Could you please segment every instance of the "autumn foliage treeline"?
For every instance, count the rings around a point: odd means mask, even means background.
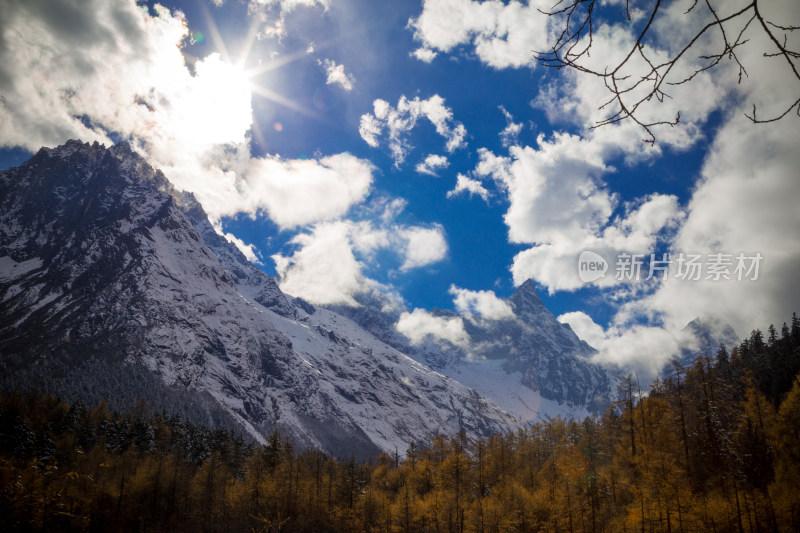
[[[423,446],[412,444],[405,455],[383,454],[371,460],[335,459],[315,451],[298,452],[276,432],[265,446],[251,445],[230,431],[207,429],[164,414],[152,414],[143,404],[124,416],[108,412],[103,405],[90,410],[80,403],[70,405],[43,395],[13,395],[0,398],[0,528],[4,531],[296,531],[494,532],[521,531],[583,532],[800,531],[800,324],[795,316],[790,326],[770,330],[766,338],[757,330],[739,347],[701,356],[688,368],[676,364],[671,376],[642,394],[633,378],[624,382],[620,401],[600,418],[577,421],[554,420],[483,440],[469,440],[465,435],[441,436]]]

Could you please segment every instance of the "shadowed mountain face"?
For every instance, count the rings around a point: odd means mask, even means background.
[[[467,348],[431,339],[414,346],[393,328],[404,309],[383,300],[373,292],[356,297],[363,306],[356,308],[338,306],[333,309],[346,315],[380,339],[494,400],[501,407],[526,420],[532,420],[560,415],[579,416],[603,411],[617,395],[619,373],[590,362],[588,358],[596,351],[575,334],[569,325],[560,323],[541,301],[531,280],[522,284],[506,301],[511,313],[504,318],[490,319],[474,315],[459,315],[453,311],[433,310],[432,314],[445,318],[462,320],[470,341]]]
[[[142,397],[153,407],[183,414],[195,421],[240,428],[258,441],[278,428],[301,447],[312,446],[340,455],[405,447],[411,440],[424,441],[437,432],[453,433],[463,428],[475,436],[513,428],[514,420],[471,390],[410,358],[342,316],[283,295],[274,280],[249,263],[236,248],[217,235],[195,198],[174,191],[168,181],[123,143],[111,148],[72,141],[58,148],[40,150],[28,163],[0,173],[0,383],[4,389],[34,389],[93,402],[108,399],[112,408],[127,409]]]

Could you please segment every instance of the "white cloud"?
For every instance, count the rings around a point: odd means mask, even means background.
[[[444,99],[437,94],[422,101],[418,96],[411,100],[402,95],[396,107],[392,107],[388,102],[377,98],[373,103],[373,114],[368,113],[361,116],[359,132],[362,138],[372,147],[378,147],[385,130],[388,145],[396,166],[401,166],[412,147],[406,136],[416,125],[419,119],[425,118],[433,124],[437,133],[446,140],[445,149],[451,153],[457,149],[466,145],[465,140],[467,132],[463,124],[454,120],[451,109],[444,105]]]
[[[403,312],[395,326],[398,332],[406,336],[414,344],[422,344],[427,341],[446,341],[456,346],[465,347],[469,346],[469,337],[465,330],[463,320],[459,317],[444,317],[434,315],[427,311],[420,309],[416,309],[411,312]]]
[[[330,6],[330,0],[249,0],[248,5],[248,14],[257,16],[263,23],[261,30],[258,35],[259,38],[269,38],[282,39],[287,36],[287,15],[300,8],[310,9],[316,7],[320,7],[326,12]],[[308,53],[313,53],[314,44],[312,41],[306,51]]]
[[[648,149],[640,140],[647,135],[635,125],[623,124],[591,131],[587,128],[617,111],[611,106],[598,110],[608,92],[601,79],[567,70],[542,89],[534,104],[545,109],[551,121],[563,121],[579,127],[582,135],[559,134],[538,140],[536,147],[516,147],[512,129],[500,140],[509,147],[508,157],[482,150],[473,177],[493,178],[510,202],[505,218],[511,241],[531,246],[515,257],[512,272],[517,283],[531,276],[552,290],[573,290],[582,286],[576,275],[577,253],[588,248],[612,257],[621,250],[648,254],[662,238],[673,254],[722,252],[764,255],[758,282],[690,282],[670,277],[660,285],[618,287],[607,281],[605,295],[626,301],[606,331],[581,312],[561,316],[584,338],[601,350],[597,360],[626,365],[652,375],[686,342],[681,330],[692,318],[705,315],[726,317],[741,335],[754,327],[787,320],[800,296],[796,267],[800,262],[800,214],[795,203],[800,194],[796,171],[800,163],[795,145],[800,131],[792,118],[765,126],[754,126],[741,116],[755,104],[761,117],[775,116],[793,101],[800,90],[783,57],[764,57],[775,50],[758,25],[751,24],[743,37],[748,42],[736,50],[748,74],[737,84],[736,64],[729,59],[684,85],[664,85],[671,98],[649,100],[640,105],[638,117],[644,121],[672,119],[681,110],[680,125],[656,129],[657,145]],[[552,40],[544,26],[544,18],[516,1],[426,0],[421,15],[409,23],[422,50],[439,53],[472,50],[482,62],[497,68],[515,67],[533,62],[532,50],[544,50]],[[675,196],[653,193],[626,204],[602,181],[611,158],[622,157],[629,163],[660,157],[663,148],[685,149],[703,137],[703,126],[713,111],[720,111],[724,125],[717,131],[700,180],[684,213]],[[647,43],[647,53],[658,62],[683,46],[710,14],[698,8],[687,18],[684,14],[692,1],[673,2],[662,10]],[[628,27],[599,25],[593,35],[593,52],[582,61],[601,72],[631,50],[635,40]],[[671,72],[668,82],[683,79],[704,61],[699,56],[718,52],[719,32],[708,32]],[[770,16],[783,25],[798,24],[792,2],[775,2]],[[636,59],[627,66],[628,83],[633,83],[647,65]],[[514,38],[539,40],[516,55],[510,53]],[[516,31],[521,24],[534,24],[538,16],[541,31],[522,34]],[[720,17],[744,6],[735,2],[721,6]],[[517,21],[499,22],[499,13],[518,13]],[[467,176],[450,195],[468,189]],[[641,95],[640,91],[625,92],[628,101]]]
[[[430,49],[426,48],[419,48],[410,53],[411,56],[423,62],[427,63],[431,63],[435,58],[438,54],[434,51]]]
[[[547,26],[548,18],[538,10],[548,10],[553,5],[534,0],[525,5],[515,0],[508,3],[494,0],[480,2],[469,0],[425,0],[422,13],[409,21],[409,26],[414,32],[414,38],[423,45],[416,57],[424,61],[434,58],[430,55],[437,51],[447,53],[462,45],[472,45],[474,52],[482,62],[495,68],[518,67],[533,65],[535,60],[533,52],[546,49],[549,43]]]
[[[381,135],[383,126],[380,120],[373,115],[369,114],[361,115],[360,122],[359,133],[365,142],[370,146],[376,148],[380,145],[379,136]],[[376,100],[376,105],[379,100]]]
[[[703,163],[701,175],[686,209],[686,217],[668,248],[674,260],[679,253],[698,254],[707,262],[707,253],[732,254],[731,280],[706,279],[707,270],[697,282],[676,277],[677,269],[653,291],[627,301],[621,306],[607,333],[602,358],[609,361],[646,364],[651,358],[661,363],[685,341],[680,332],[693,318],[710,316],[730,323],[739,335],[747,336],[753,328],[764,328],[771,323],[777,325],[789,319],[800,298],[797,270],[800,259],[800,214],[796,200],[800,195],[800,182],[796,179],[800,158],[796,145],[800,130],[797,120],[787,119],[766,125],[755,125],[743,116],[755,103],[763,116],[796,98],[800,84],[782,63],[762,56],[772,48],[756,26],[747,33],[748,45],[736,49],[749,74],[737,85],[735,74],[720,72],[715,77],[716,88],[692,82],[692,96],[682,95],[679,102],[698,114],[717,105],[728,107]],[[751,257],[762,254],[757,280],[736,278],[733,272],[739,253]],[[654,205],[653,214],[642,212],[637,217],[629,217],[632,229],[658,218],[663,211]],[[774,5],[776,16],[786,24],[797,18],[789,16],[788,3]],[[667,43],[670,35],[684,31],[677,25],[663,24],[661,41]],[[676,4],[668,18],[682,17],[681,5]],[[661,325],[647,330],[637,324],[643,321]],[[741,108],[732,103],[741,101]]]
[[[301,297],[313,303],[324,305],[333,304],[357,305],[352,296],[366,289],[366,283],[360,265],[354,256],[349,238],[349,227],[343,221],[317,225],[312,232],[297,235],[291,242],[301,247],[290,258],[277,254],[273,256],[280,281],[281,289],[286,293]]]
[[[324,220],[330,220],[344,215],[352,205],[360,203],[368,194],[372,181],[373,168],[371,164],[347,153],[343,153],[314,160],[286,160],[276,157],[257,159],[253,161],[246,180],[248,205],[239,206],[239,210],[251,212],[263,207],[275,222],[284,227],[290,227],[309,224]]]
[[[754,126],[740,115],[732,117],[721,129],[703,166],[702,176],[688,206],[686,219],[672,244],[673,256],[681,252],[699,254],[721,252],[732,254],[731,281],[691,281],[671,276],[651,296],[626,304],[619,312],[618,321],[634,320],[638,316],[659,316],[676,328],[696,317],[708,315],[725,318],[740,335],[747,335],[754,327],[764,328],[770,323],[778,325],[790,318],[800,300],[797,267],[800,262],[800,210],[797,206],[800,190],[797,174],[800,162],[795,140],[800,136],[800,128],[795,120],[786,120],[763,127]],[[757,280],[745,279],[739,282],[733,272],[739,252],[751,257],[760,252],[762,256]]]
[[[603,345],[606,339],[606,334],[602,327],[594,322],[590,316],[583,312],[579,311],[565,313],[557,317],[557,321],[561,323],[568,324],[579,338],[596,348]]]
[[[405,262],[400,266],[401,270],[407,270],[431,264],[440,261],[446,257],[448,249],[443,227],[437,224],[430,227],[412,227],[401,229],[398,233],[399,238],[404,242],[404,248]]]
[[[448,248],[443,229],[440,225],[422,226],[411,226],[397,223],[395,219],[404,207],[404,201],[395,200],[385,202],[375,201],[368,211],[368,218],[359,221],[341,220],[320,223],[295,237],[291,242],[298,248],[290,255],[277,254],[273,256],[280,281],[281,289],[288,293],[318,304],[340,303],[353,306],[358,305],[352,296],[376,286],[377,282],[366,277],[363,271],[376,265],[377,251],[389,252],[401,261],[399,269],[403,272],[435,263],[446,257]]]
[[[506,126],[499,134],[502,145],[507,148],[512,145],[517,144],[519,135],[521,133],[523,126],[522,124],[513,122],[513,116],[502,106],[499,107],[505,117],[507,122]]]
[[[241,239],[230,233],[224,233],[223,236],[227,241],[235,245],[240,250],[247,260],[254,263],[261,264],[257,249],[253,244],[247,244]]]
[[[506,318],[512,318],[514,315],[512,310],[508,303],[497,297],[493,291],[482,290],[476,291],[460,288],[452,284],[449,289],[449,293],[454,297],[453,301],[456,309],[459,313],[466,314],[476,314],[491,320],[498,320]]]
[[[163,8],[156,8],[156,16],[151,17],[131,2],[113,6],[109,3],[97,1],[78,7],[68,2],[55,2],[50,5],[27,3],[5,6],[2,24],[4,42],[0,72],[4,104],[0,110],[0,141],[5,146],[21,146],[33,151],[44,145],[52,145],[73,137],[110,143],[103,131],[87,127],[78,117],[89,116],[93,121],[112,122],[112,126],[124,125],[127,132],[139,124],[142,129],[168,112],[167,105],[149,109],[145,100],[151,95],[170,103],[181,89],[193,91],[191,76],[186,71],[178,45],[188,35],[184,21]],[[163,77],[169,86],[149,93],[154,77]],[[61,12],[60,18],[51,16],[52,12]]]
[[[437,170],[446,168],[449,166],[449,162],[445,156],[434,154],[430,154],[420,163],[414,168],[418,173],[431,175],[432,176],[438,176]]]
[[[466,192],[470,197],[474,195],[480,196],[484,201],[488,202],[490,195],[490,193],[479,180],[472,179],[462,174],[458,174],[456,186],[446,194],[448,198],[452,198]]]
[[[531,248],[517,254],[512,265],[512,274],[517,285],[532,277],[551,291],[576,289],[582,286],[577,270],[577,256],[585,249],[596,250],[608,258],[623,250],[633,253],[650,253],[663,230],[675,227],[682,215],[676,196],[656,194],[641,198],[637,202],[625,206],[622,216],[613,216],[620,205],[619,199],[603,182],[602,175],[609,171],[604,159],[620,151],[603,135],[586,138],[557,132],[549,141],[542,135],[537,140],[538,148],[513,146],[509,150],[509,157],[500,157],[487,150],[479,150],[480,159],[474,172],[478,176],[492,177],[507,196],[510,203],[504,218],[509,230],[509,240],[514,243],[531,244]],[[615,283],[614,277],[606,277],[603,282],[609,285]]]
[[[338,85],[348,92],[352,90],[355,82],[355,79],[352,74],[346,73],[343,65],[337,65],[332,59],[318,60],[318,64],[324,68],[327,77],[326,82],[329,85]]]
[[[129,139],[136,150],[163,172],[177,188],[193,192],[213,220],[243,212],[253,214],[263,211],[284,228],[338,218],[365,198],[372,184],[373,165],[346,153],[306,160],[287,160],[276,156],[252,157],[249,147],[249,130],[253,121],[250,83],[244,72],[215,53],[196,61],[193,74],[186,66],[181,49],[188,32],[183,16],[156,5],[153,15],[133,2],[95,2],[85,4],[74,16],[50,17],[38,3],[23,3],[6,9],[2,23],[5,43],[0,64],[0,80],[5,104],[0,109],[0,146],[22,146],[30,150],[60,144],[72,137],[112,144],[105,131],[114,131]],[[77,10],[69,1],[51,3],[46,9]]]
[[[800,214],[796,200],[800,195],[796,173],[800,160],[794,141],[800,134],[800,126],[794,121],[783,121],[764,127],[756,127],[739,113],[731,113],[720,128],[703,166],[702,175],[686,210],[686,218],[668,248],[674,261],[679,253],[699,254],[707,264],[707,254],[720,252],[733,255],[729,280],[706,279],[708,273],[705,269],[697,282],[677,277],[677,266],[673,264],[669,276],[653,290],[646,290],[643,295],[626,296],[607,330],[601,328],[582,312],[568,313],[558,319],[569,323],[580,337],[599,350],[596,360],[636,370],[643,379],[654,377],[670,358],[693,341],[681,330],[696,317],[711,317],[730,323],[739,335],[747,336],[756,327],[763,329],[770,323],[778,325],[789,319],[800,297],[796,265],[800,264]],[[644,223],[643,235],[652,230],[653,222],[672,209],[654,204],[650,213],[642,209],[628,217],[630,232]],[[758,279],[736,279],[734,269],[739,252],[751,258],[759,252],[763,258],[759,264]]]
[[[680,110],[680,122],[673,126],[655,126],[651,129],[657,138],[656,148],[643,152],[643,140],[649,137],[638,125],[623,124],[622,128],[603,126],[600,131],[612,139],[634,159],[660,155],[662,147],[670,146],[679,149],[687,148],[703,137],[701,126],[711,112],[726,103],[725,91],[711,76],[698,76],[690,84],[680,85],[665,84],[670,98],[651,98],[637,104],[636,118],[645,123],[674,120]],[[604,106],[612,97],[603,79],[597,76],[567,69],[540,88],[538,95],[531,104],[544,110],[551,122],[575,125],[583,128],[587,136],[591,135],[587,129],[619,112],[619,104],[614,102]],[[580,65],[601,72],[611,70],[630,52],[637,40],[629,25],[611,26],[603,24],[597,28],[592,37],[592,52],[581,60]],[[626,105],[631,108],[645,96],[651,86],[642,83],[634,90],[627,89],[649,72],[650,66],[635,53],[619,76],[629,76],[618,81]],[[667,51],[655,47],[650,43],[646,51],[655,63],[667,61]],[[670,81],[677,81],[690,74],[691,65],[681,65],[670,72]]]
[[[683,327],[673,328],[639,325],[630,325],[626,326],[612,325],[606,331],[585,313],[579,311],[562,314],[558,317],[558,321],[569,325],[581,339],[599,351],[591,359],[597,363],[618,366],[636,374],[645,386],[660,373],[669,360],[683,349],[692,346],[694,341],[688,332],[682,331]]]

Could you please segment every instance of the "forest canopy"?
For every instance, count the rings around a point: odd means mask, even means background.
[[[767,338],[757,329],[739,346],[699,355],[688,368],[675,362],[671,374],[644,394],[631,376],[622,383],[620,400],[601,417],[567,421],[559,418],[522,428],[514,433],[473,440],[464,435],[438,436],[428,443],[411,443],[405,456],[384,453],[371,459],[333,458],[313,450],[298,451],[276,431],[264,446],[250,443],[231,431],[198,426],[166,413],[152,413],[143,402],[125,415],[109,413],[103,403],[91,410],[79,401],[70,404],[49,396],[14,394],[0,398],[0,515],[4,531],[100,530],[105,531],[476,531],[786,531],[800,527],[800,322],[794,315],[790,326],[769,327]]]

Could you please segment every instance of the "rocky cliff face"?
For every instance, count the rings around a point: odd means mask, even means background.
[[[493,400],[497,405],[524,420],[534,420],[558,415],[579,416],[601,412],[616,398],[620,374],[588,361],[595,350],[577,336],[567,324],[559,323],[556,318],[544,305],[531,281],[526,281],[505,301],[512,312],[509,316],[497,319],[458,314],[451,311],[433,310],[433,314],[446,318],[462,320],[471,342],[467,348],[429,341],[414,346],[393,327],[403,310],[389,305],[374,293],[358,296],[361,308],[336,307],[337,312],[346,315],[380,339]]]
[[[402,451],[410,440],[424,441],[437,432],[453,433],[462,427],[474,435],[512,429],[515,421],[477,393],[399,352],[350,320],[330,310],[317,309],[282,293],[273,279],[246,261],[236,248],[217,235],[194,198],[174,191],[168,181],[123,143],[110,148],[71,141],[58,148],[40,150],[29,162],[0,174],[0,382],[5,389],[33,388],[94,402],[107,397],[112,407],[127,408],[143,397],[155,408],[176,411],[197,421],[239,427],[258,440],[278,428],[301,446],[315,446],[334,454],[369,453],[398,446]]]

